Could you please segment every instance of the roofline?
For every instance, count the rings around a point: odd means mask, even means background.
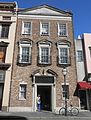
[[[74,14],[70,11],[65,10],[61,10],[57,8],[46,4],[41,4],[43,5],[35,6],[30,8],[26,8],[18,11],[20,12],[30,10],[34,10],[40,8],[47,7],[45,8],[50,8],[51,10],[55,10],[55,11],[66,14],[70,14],[68,15],[71,16]]]

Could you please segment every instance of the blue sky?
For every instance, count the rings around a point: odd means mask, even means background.
[[[73,15],[74,25],[74,35],[76,39],[79,34],[87,33],[91,33],[91,12],[90,14],[91,10],[91,0],[0,0],[2,2],[12,2],[17,1],[20,8],[29,8],[35,6],[37,6],[43,4],[47,4],[60,9],[63,10],[68,10],[72,11]]]

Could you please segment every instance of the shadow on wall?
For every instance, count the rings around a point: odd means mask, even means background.
[[[29,120],[27,118],[19,116],[0,116],[0,120]]]
[[[79,93],[78,87],[79,89],[78,84],[77,85],[74,93],[74,96],[80,97],[79,96],[78,92]]]

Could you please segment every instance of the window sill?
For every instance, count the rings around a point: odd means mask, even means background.
[[[50,66],[52,64],[50,63],[38,63],[38,66]]]
[[[30,34],[26,34],[22,33],[22,35],[31,35],[31,32]]]
[[[8,37],[0,37],[0,39],[8,39]]]
[[[71,63],[63,64],[65,63],[58,63],[58,66],[62,67],[66,67],[71,66]]]
[[[76,62],[83,62],[83,60],[79,61]]]
[[[27,99],[23,98],[19,98],[20,101],[25,101]]]
[[[58,37],[67,37],[67,35],[58,35]]]
[[[17,65],[22,66],[32,65],[30,64],[32,63],[27,63],[17,62]]]
[[[41,36],[49,36],[49,34],[41,34]]]
[[[65,100],[65,97],[62,97],[62,100]],[[66,98],[67,102],[69,99],[70,98]]]

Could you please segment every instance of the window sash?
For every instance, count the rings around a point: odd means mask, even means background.
[[[3,24],[1,25],[0,26],[0,38],[8,38],[9,30],[9,25]]]
[[[41,23],[41,34],[44,35],[48,35],[49,33],[49,24],[47,23]]]
[[[23,34],[31,34],[31,22],[23,22],[22,33]]]
[[[25,99],[26,99],[26,85],[20,85],[20,98]]]
[[[19,59],[19,63],[31,63],[31,46],[30,45],[26,46],[24,46],[20,45],[20,50]]]
[[[66,36],[67,35],[66,24],[59,24],[58,27],[58,34],[61,36]]]
[[[81,50],[78,50],[77,53],[78,62],[79,62],[83,61],[83,54]]]
[[[50,48],[48,47],[41,47],[40,50],[40,63],[47,64],[51,63],[50,62]]]
[[[5,79],[5,71],[0,71],[0,81],[4,81]]]
[[[68,64],[68,58],[69,60],[68,55],[68,48],[59,48],[59,63],[62,64]]]

